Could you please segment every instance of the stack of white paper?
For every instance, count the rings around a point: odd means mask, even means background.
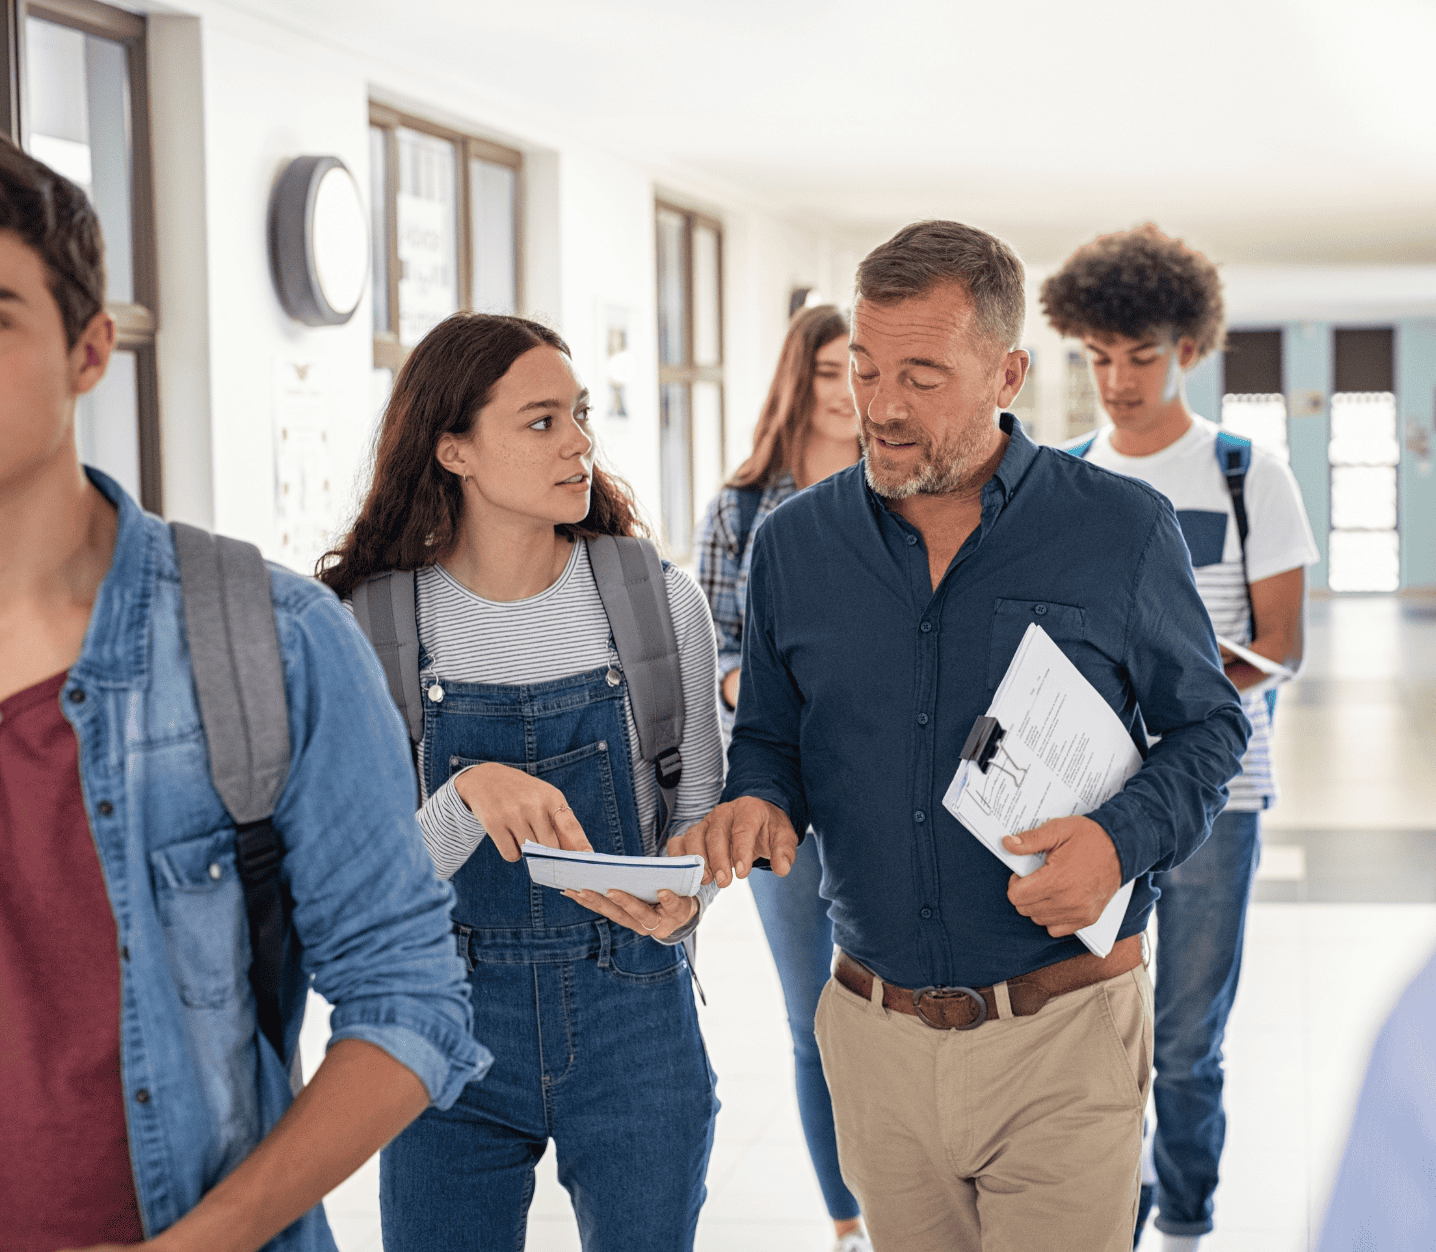
[[[695,896],[701,883],[705,865],[704,858],[698,855],[678,856],[635,857],[558,849],[527,840],[520,850],[533,882],[557,889],[592,890],[603,894],[612,889],[622,890],[650,904],[658,904],[658,889],[667,889],[680,896]]]
[[[1044,864],[1044,856],[1014,856],[1001,843],[1003,836],[1023,833],[1051,819],[1090,813],[1120,791],[1142,762],[1130,735],[1107,703],[1040,627],[1033,623],[1027,630],[987,712],[1006,731],[985,773],[971,760],[963,760],[944,798],[943,806],[1019,876],[1026,876]],[[1131,896],[1131,881],[1120,888],[1097,921],[1076,934],[1099,957],[1110,952]]]

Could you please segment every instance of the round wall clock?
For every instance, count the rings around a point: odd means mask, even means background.
[[[367,215],[357,185],[344,163],[334,156],[301,156],[291,161],[275,185],[270,207],[270,253],[278,295],[287,313],[308,326],[342,325],[351,318],[362,298],[368,277],[369,247]]]

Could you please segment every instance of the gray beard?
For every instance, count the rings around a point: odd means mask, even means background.
[[[986,429],[982,427],[967,430],[935,451],[926,440],[922,441],[923,459],[919,466],[901,481],[883,481],[874,467],[868,433],[860,422],[859,440],[867,483],[874,493],[886,499],[899,500],[918,495],[935,495],[952,494],[969,485],[971,479],[986,462],[985,441]]]

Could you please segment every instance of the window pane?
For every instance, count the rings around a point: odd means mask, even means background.
[[[1286,403],[1282,394],[1227,394],[1222,398],[1221,425],[1233,433],[1250,439],[1254,445],[1270,450],[1289,462]]]
[[[687,384],[663,384],[660,395],[660,452],[661,500],[664,531],[668,542],[675,551],[685,554],[691,545],[693,502],[690,477],[691,458]]]
[[[1069,350],[1067,357],[1066,382],[1066,397],[1067,437],[1072,438],[1090,431],[1095,427],[1097,408],[1096,395],[1089,367],[1082,351]]]
[[[391,329],[389,303],[389,226],[390,216],[387,192],[388,168],[385,129],[378,127],[370,127],[370,142],[371,250],[374,331],[385,334]]]
[[[699,521],[709,502],[718,492],[724,478],[723,467],[722,396],[720,384],[712,382],[694,382],[692,386],[692,458],[694,485],[693,500],[695,509],[694,522]]]
[[[1333,394],[1331,405],[1329,454],[1332,465],[1394,465],[1398,463],[1399,453],[1396,431],[1396,413],[1395,396],[1391,393],[1353,393]]]
[[[695,225],[693,229],[693,279],[694,363],[701,366],[713,366],[721,363],[719,246],[717,233],[708,226]]]
[[[396,209],[399,259],[401,272],[398,295],[400,339],[406,345],[413,346],[439,322],[458,309],[456,159],[454,143],[412,129],[398,129],[400,175]]]
[[[517,314],[517,225],[516,212],[517,172],[510,167],[475,158],[470,165],[472,211],[473,307],[480,312]]]
[[[1399,546],[1396,531],[1383,531],[1332,531],[1329,541],[1329,586],[1334,592],[1394,592],[1399,586]]]
[[[94,389],[78,398],[75,417],[77,445],[81,461],[111,475],[136,501],[141,498],[137,356],[134,352],[120,350],[113,353],[106,373]]]
[[[1352,530],[1394,530],[1397,524],[1396,487],[1396,468],[1377,466],[1339,466],[1331,470],[1331,525],[1333,529]]]
[[[686,293],[687,284],[684,248],[684,219],[682,215],[660,208],[657,214],[658,257],[658,320],[659,360],[661,365],[682,365],[687,363],[687,316]]]
[[[26,19],[26,100],[30,122],[29,150],[33,156],[83,188],[95,207],[106,242],[107,299],[126,303],[134,301],[130,100],[127,56],[125,45],[37,18]]]

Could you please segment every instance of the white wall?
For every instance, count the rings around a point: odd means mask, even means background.
[[[626,420],[601,421],[599,436],[609,461],[632,483],[650,520],[659,517],[654,202],[656,192],[699,206],[724,221],[727,449],[729,469],[743,458],[783,335],[790,287],[815,286],[845,302],[851,283],[852,247],[782,219],[744,193],[679,171],[655,168],[562,132],[460,82],[423,79],[385,60],[382,51],[333,46],[217,0],[190,0],[191,17],[165,16],[155,27],[167,31],[154,62],[161,274],[162,412],[167,507],[254,542],[276,556],[274,429],[277,367],[289,358],[317,364],[327,381],[336,511],[352,509],[371,434],[371,311],[368,298],[343,327],[307,328],[286,317],[274,292],[266,247],[270,190],[287,160],[303,154],[335,154],[368,192],[367,101],[378,98],[517,146],[526,152],[524,269],[525,311],[555,326],[570,342],[579,371],[596,386],[604,308],[625,308],[638,369]]]

